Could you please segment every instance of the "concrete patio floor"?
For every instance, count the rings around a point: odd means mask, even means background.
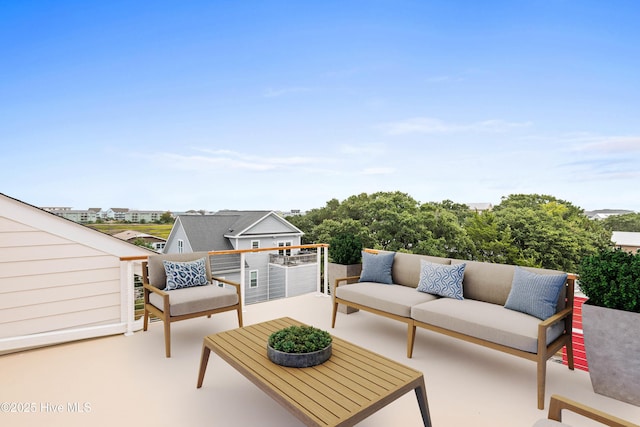
[[[147,332],[140,331],[128,337],[122,335],[71,343],[0,356],[0,426],[19,426],[228,426],[297,427],[303,424],[216,355],[212,353],[203,387],[195,389],[203,336],[237,327],[236,313],[230,312],[172,324],[172,358],[164,358],[163,329],[160,323],[153,323]],[[364,312],[347,315],[339,312],[335,330],[330,328],[331,299],[325,296],[311,294],[246,306],[245,325],[285,316],[290,316],[422,371],[425,377],[433,427],[474,426],[529,426],[547,413],[536,408],[536,366],[532,362],[423,330],[418,330],[413,358],[406,359],[406,326],[402,323]],[[551,394],[560,394],[628,420],[640,424],[640,408],[593,393],[587,371],[571,371],[560,363],[548,361],[546,406]],[[359,424],[363,427],[421,426],[421,417],[414,393],[409,393]],[[568,413],[564,420],[575,426],[600,425]],[[6,402],[16,402],[16,409],[32,408],[34,412],[7,413]]]

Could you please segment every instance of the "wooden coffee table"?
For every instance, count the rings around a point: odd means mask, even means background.
[[[308,426],[352,426],[369,416],[411,390],[415,391],[423,422],[425,427],[431,427],[423,373],[334,336],[330,361],[308,368],[289,368],[274,364],[267,358],[266,343],[270,334],[282,328],[303,323],[290,318],[282,318],[207,336],[204,340],[197,385],[201,389],[211,350],[218,355]]]

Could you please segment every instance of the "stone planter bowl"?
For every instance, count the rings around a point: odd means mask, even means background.
[[[274,363],[282,366],[289,367],[302,368],[314,366],[321,364],[328,360],[331,356],[332,352],[332,345],[330,344],[322,350],[308,353],[286,353],[272,348],[271,346],[267,345],[267,353],[270,360]]]

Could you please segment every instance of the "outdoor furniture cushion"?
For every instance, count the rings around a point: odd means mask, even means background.
[[[418,284],[420,280],[421,260],[424,260],[433,263],[445,265],[450,265],[451,263],[450,259],[430,256],[397,252],[394,258],[392,272],[393,283],[396,284],[417,288]]]
[[[518,311],[529,314],[543,320],[545,320],[555,314],[560,293],[563,288],[567,278],[567,273],[554,275],[548,274],[537,274],[516,266],[512,286],[512,288],[505,304],[505,308]]]
[[[231,306],[238,303],[238,295],[235,289],[222,288],[216,285],[201,286],[178,289],[169,291],[170,311],[170,316],[177,316],[199,312],[224,307]],[[154,293],[149,293],[149,302],[156,307],[163,310],[163,300],[161,296]]]
[[[209,282],[207,275],[206,266],[207,258],[203,257],[194,261],[180,262],[177,261],[163,260],[166,277],[166,291],[196,286],[202,286],[208,284]]]
[[[424,292],[450,298],[461,300],[463,299],[463,290],[462,286],[465,264],[446,265],[431,263],[421,259],[421,271],[420,280],[417,291]]]
[[[415,288],[399,285],[391,284],[391,285],[372,282],[361,282],[352,284],[339,286],[336,290],[336,297],[345,299],[354,303],[362,305],[396,315],[406,317],[410,317],[412,306],[418,304],[437,299],[434,295],[420,292],[416,292]]]
[[[482,339],[488,341],[535,354],[537,350],[538,327],[540,320],[532,316],[516,311],[506,309],[501,305],[485,303],[471,299],[457,300],[446,298],[441,298],[436,300],[414,306],[411,310],[411,317],[418,321]],[[560,336],[565,328],[563,322],[558,322],[549,329],[547,336],[547,345]]]
[[[359,281],[362,282],[374,282],[388,284],[393,284],[392,273],[392,269],[395,253],[395,252],[374,254],[368,252],[362,251],[362,262],[363,266]]]

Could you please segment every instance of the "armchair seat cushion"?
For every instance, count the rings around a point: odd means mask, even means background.
[[[170,316],[177,316],[201,312],[231,306],[238,303],[238,295],[235,289],[222,288],[216,285],[206,285],[168,291],[170,304]],[[149,298],[149,302],[160,310],[164,310],[162,296],[155,293],[150,293]]]
[[[401,285],[377,283],[375,282],[362,282],[352,284],[339,286],[336,290],[336,297],[355,303],[396,315],[409,318],[411,313],[411,307],[417,304],[437,299],[438,297],[431,294],[416,291],[415,288]]]
[[[457,300],[446,298],[442,298],[437,300],[424,303],[413,307],[411,311],[411,317],[418,321],[482,339],[488,341],[535,354],[537,353],[537,343],[539,319],[527,314],[507,309],[501,305],[472,300]],[[559,322],[549,328],[547,335],[547,345],[560,336],[564,330],[564,322]]]

